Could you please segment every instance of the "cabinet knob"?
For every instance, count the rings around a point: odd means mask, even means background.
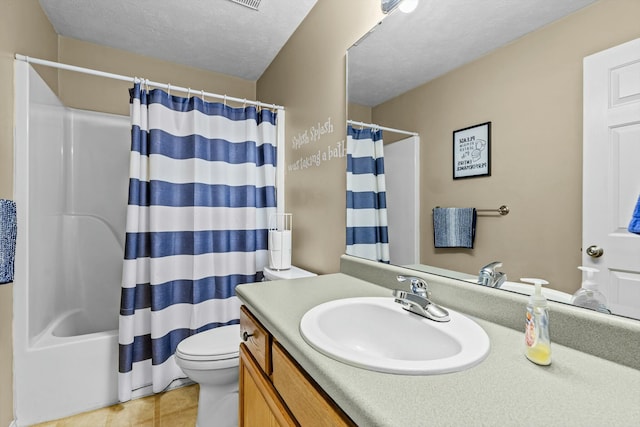
[[[247,331],[243,331],[242,336],[242,340],[246,342],[247,340],[248,342],[248,338],[254,335],[253,333],[249,334]]]

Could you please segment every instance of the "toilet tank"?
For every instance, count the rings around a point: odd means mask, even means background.
[[[317,276],[317,274],[308,271],[294,266],[292,266],[288,269],[284,270],[278,270],[272,269],[268,267],[264,267],[264,279],[265,281],[293,279],[297,278]]]

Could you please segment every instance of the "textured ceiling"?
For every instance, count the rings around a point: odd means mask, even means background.
[[[258,79],[318,0],[260,0],[259,12],[228,0],[39,0],[42,7],[58,34],[69,37],[254,81]],[[355,49],[351,49],[349,55],[349,101],[374,106],[462,65],[595,1],[591,0],[420,0],[417,10],[408,15],[394,11]]]
[[[420,0],[418,7],[412,14],[405,14],[397,10],[390,14],[365,38],[349,50],[348,62],[349,82],[349,101],[366,106],[375,106],[478,58],[528,33],[544,26],[596,1],[593,0]]]
[[[40,0],[40,4],[58,34],[69,37],[199,68],[218,72],[254,81],[259,78],[318,0],[261,0],[258,11],[227,0]]]

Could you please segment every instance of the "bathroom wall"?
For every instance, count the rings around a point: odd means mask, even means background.
[[[368,123],[372,123],[372,108],[352,103],[348,103],[348,119],[361,122]],[[399,135],[391,134],[397,137],[397,139],[401,139],[406,136],[398,134]],[[385,144],[389,142],[389,136],[384,135]]]
[[[635,18],[640,7],[638,0],[603,0],[558,23],[551,25],[384,105],[371,112],[356,105],[351,119],[378,123],[419,132],[422,140],[421,161],[422,261],[453,269],[474,272],[487,260],[503,259],[512,277],[539,274],[551,279],[557,288],[571,292],[579,286],[580,276],[576,267],[581,261],[581,231],[582,57],[640,36],[640,29]],[[287,106],[287,131],[286,210],[294,214],[293,263],[321,274],[338,271],[338,256],[344,252],[344,213],[345,163],[338,150],[346,133],[339,118],[345,115],[344,51],[382,17],[377,0],[343,2],[324,0],[317,4],[258,82],[258,96]],[[475,256],[466,251],[435,251],[432,244],[431,210],[435,205],[495,208],[504,203],[511,207],[512,213],[506,217],[482,218],[479,223]],[[451,174],[451,131],[485,121],[493,122],[492,177],[453,181]],[[549,190],[557,187],[559,182],[566,191],[552,197]]]
[[[345,249],[346,158],[344,145],[346,140],[345,53],[348,47],[356,41],[382,17],[379,2],[370,0],[320,0],[289,40],[258,82],[258,97],[286,106],[286,190],[285,199],[286,211],[293,213],[293,264],[318,273],[339,272],[339,258]]]
[[[2,0],[0,16],[0,198],[13,198],[13,111],[14,107],[13,64],[14,53],[18,52],[28,55],[54,60],[57,56],[57,37],[36,0]],[[0,426],[4,427],[9,425],[13,418],[13,391],[12,348],[13,284],[0,285]],[[40,70],[43,76],[51,87],[57,88],[57,73],[52,70]]]
[[[0,24],[0,197],[12,197],[13,53],[19,53],[117,73],[137,76],[239,97],[256,98],[286,106],[286,210],[294,214],[293,263],[319,273],[339,272],[339,256],[344,253],[345,205],[345,159],[343,149],[346,138],[345,50],[382,17],[377,0],[320,0],[258,82],[249,82],[55,35],[36,0],[3,0]],[[566,181],[570,202],[558,220],[567,224],[562,235],[579,230],[580,183],[577,179],[581,157],[569,154],[569,149],[581,141],[581,105],[581,70],[571,79],[560,73],[565,83],[571,85],[570,108],[559,121],[546,112],[556,101],[556,97],[536,97],[537,91],[519,83],[519,73],[554,75],[560,72],[544,64],[551,58],[563,57],[568,46],[585,43],[576,36],[596,41],[584,51],[590,53],[631,38],[640,37],[636,17],[640,14],[638,0],[615,0],[624,11],[618,31],[605,30],[595,21],[590,34],[573,34],[569,31],[551,32],[543,39],[532,44],[522,66],[507,73],[496,63],[484,68],[483,59],[411,94],[404,100],[425,109],[411,122],[397,126],[421,132],[423,163],[428,165],[422,179],[423,237],[429,233],[427,215],[436,199],[439,204],[458,204],[458,199],[447,199],[447,193],[460,190],[459,181],[451,182],[450,162],[440,156],[450,156],[451,130],[488,120],[494,121],[494,165],[491,186],[485,186],[482,179],[469,180],[460,198],[470,194],[499,195],[496,202],[513,204],[524,222],[538,215],[551,215],[544,194],[522,191],[529,181],[543,178],[547,186]],[[474,72],[495,77],[495,91],[505,84],[513,92],[532,101],[524,125],[509,113],[509,105],[502,105],[500,112],[492,109],[473,111],[470,107],[456,108],[457,119],[448,118],[438,110],[448,106],[429,102],[428,98],[452,90],[470,80]],[[63,72],[58,79],[54,70],[44,69],[43,75],[65,103],[72,107],[127,115],[129,106],[121,102],[130,84]],[[11,356],[12,285],[0,286],[0,426],[8,425],[12,417]],[[514,120],[526,129],[534,130],[535,141],[523,144],[522,134],[495,124]],[[567,163],[560,166],[553,163],[537,169],[523,167],[522,162],[534,157],[544,161],[558,156]],[[488,223],[481,224],[483,234],[514,232],[511,228],[503,228],[510,215],[495,221],[495,227]],[[560,244],[552,229],[539,237],[550,247]],[[579,241],[571,240],[568,257],[576,257],[580,247]],[[500,178],[510,169],[518,170],[518,182]],[[422,252],[427,258],[430,239],[423,238]],[[601,12],[593,7],[594,16],[585,12],[585,19],[594,20]],[[507,154],[520,153],[521,148],[520,161],[509,161]],[[488,106],[497,94],[490,91],[483,106]],[[397,103],[386,105],[385,109],[407,108]],[[516,229],[516,235],[530,232],[528,226]],[[453,263],[465,262],[466,255],[459,255]],[[499,52],[486,58],[506,55]],[[466,88],[473,91],[473,85],[467,82]],[[526,64],[539,64],[527,69]],[[506,262],[518,263],[505,257]]]
[[[554,288],[572,293],[579,288],[582,241],[582,58],[640,36],[640,0],[601,0],[601,1],[416,89],[373,109],[372,118],[374,123],[417,131],[421,137],[421,224],[422,236],[421,257],[423,263],[474,274],[482,264],[500,259],[512,280],[533,275],[548,279]],[[505,203],[512,209],[508,216],[483,216],[478,219],[475,250],[434,250],[431,210],[436,206],[474,206],[480,208],[496,208]],[[492,121],[491,177],[452,180],[452,131],[487,121]]]
[[[58,62],[129,76],[134,76],[172,85],[194,88],[194,92],[202,90],[213,93],[226,94],[239,98],[256,99],[256,83],[227,75],[181,65],[157,59],[61,36],[59,40],[59,53]],[[59,97],[67,107],[129,115],[128,93],[131,83],[65,71],[59,71]],[[183,92],[177,95],[186,96]]]
[[[243,98],[256,99],[256,82],[249,81],[100,46],[64,37],[58,37],[41,9],[37,0],[2,0],[0,14],[0,198],[13,198],[13,133],[14,109],[13,62],[15,53],[126,75],[142,77],[161,82]],[[46,67],[35,66],[47,83],[69,107],[120,114],[129,114],[128,93],[129,83],[65,72]],[[0,285],[0,427],[8,426],[13,419],[12,346],[13,284]]]

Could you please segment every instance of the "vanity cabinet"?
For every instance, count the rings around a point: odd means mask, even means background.
[[[240,427],[291,426],[356,426],[345,413],[335,404],[249,311],[246,306],[242,306],[240,319],[242,342],[240,346],[239,407],[239,423]]]

